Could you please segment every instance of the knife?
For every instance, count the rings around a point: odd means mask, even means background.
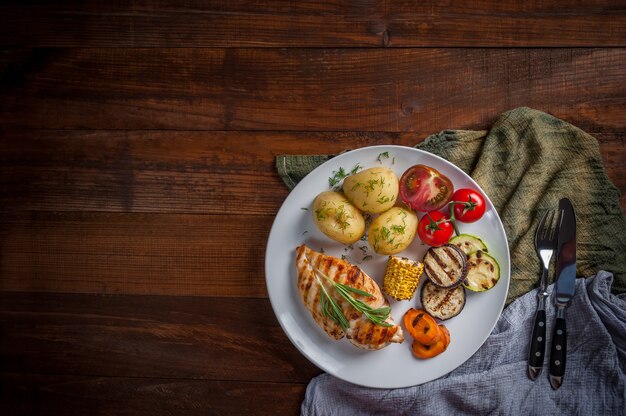
[[[556,265],[556,281],[554,291],[554,300],[556,308],[556,320],[553,334],[549,367],[549,377],[552,388],[556,390],[562,385],[565,371],[567,337],[566,324],[566,311],[575,293],[576,265],[576,220],[573,206],[569,198],[564,198],[559,201],[559,208],[562,212],[561,221],[559,228]]]

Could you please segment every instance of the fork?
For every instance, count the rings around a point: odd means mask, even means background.
[[[545,352],[546,324],[546,320],[545,301],[548,295],[546,291],[547,287],[548,272],[551,259],[555,250],[558,238],[558,231],[556,228],[561,213],[556,210],[549,210],[543,216],[538,226],[535,236],[535,249],[541,261],[542,267],[541,279],[539,284],[538,303],[530,345],[528,364],[528,375],[531,380],[535,380],[540,374],[542,370]]]

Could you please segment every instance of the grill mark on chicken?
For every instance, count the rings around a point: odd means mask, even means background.
[[[380,332],[380,339],[386,341],[392,337],[393,335],[388,327],[382,327],[382,329]],[[397,327],[394,331],[394,334],[397,329]]]
[[[346,276],[347,270],[345,269],[352,270],[356,268],[348,266],[343,268],[343,273],[338,272],[340,271],[339,264],[335,264],[338,260],[331,257],[327,257],[332,261],[330,263],[326,262],[325,264],[328,268],[325,273],[335,281],[341,284],[346,284]],[[352,311],[356,312],[352,306],[340,295],[336,291],[335,289],[331,289],[329,293],[341,308],[343,312],[346,317],[350,316]],[[332,272],[336,269],[337,273]]]
[[[332,280],[372,294],[370,297],[356,294],[350,294],[373,308],[378,308],[388,306],[388,302],[383,298],[380,289],[374,281],[356,266],[338,259],[314,251],[303,245],[297,248],[298,287],[306,306],[319,326],[333,338],[339,339],[345,335],[357,347],[370,350],[380,349],[392,342],[403,342],[403,334],[401,328],[389,317],[386,322],[395,326],[391,327],[383,327],[375,324],[355,309],[320,275],[318,280],[323,281],[328,293],[337,303],[348,320],[349,328],[344,332],[342,328],[329,317],[324,317],[321,307],[321,300],[322,293],[316,278],[315,268]]]
[[[362,273],[361,272],[358,268],[352,268],[348,273],[346,281],[350,283],[349,284],[353,285],[355,284]],[[363,286],[363,280],[365,279],[361,278],[360,286]]]
[[[320,262],[322,262],[322,264],[320,264],[320,269],[322,269],[325,275],[326,274],[328,277],[328,270],[332,267],[333,263],[333,259],[330,257],[326,257],[322,259],[320,259]]]
[[[375,345],[379,344],[384,345],[388,344],[392,339],[400,327],[396,326],[392,327],[384,327],[373,324],[368,322],[364,330],[360,331],[358,338],[356,336],[355,339],[359,342],[366,345],[368,344]]]
[[[315,274],[310,264],[307,264],[309,268],[308,281],[311,285],[310,289],[306,297],[306,303],[312,305],[316,297],[320,297],[318,293],[320,289],[316,279]]]
[[[306,287],[309,286],[309,290],[301,290],[302,299],[316,321],[329,335],[335,339],[341,339],[345,334],[341,327],[329,317],[324,317],[320,302],[320,288],[313,267],[317,267],[319,263],[319,257],[314,255],[309,258],[306,257],[305,247],[303,246],[298,249],[299,268],[298,279],[307,283],[302,286]]]

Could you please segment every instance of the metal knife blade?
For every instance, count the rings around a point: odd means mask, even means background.
[[[564,198],[559,201],[559,209],[562,213],[559,229],[557,251],[556,266],[555,303],[558,305],[564,305],[569,303],[574,295],[575,291],[576,265],[576,219],[574,209],[571,202],[568,198]]]
[[[573,206],[569,199],[564,198],[559,201],[559,208],[562,212],[559,228],[556,267],[556,280],[554,292],[556,310],[556,318],[553,332],[549,371],[549,379],[552,388],[556,390],[562,385],[564,378],[567,354],[567,329],[565,312],[575,294],[576,272],[576,220]]]

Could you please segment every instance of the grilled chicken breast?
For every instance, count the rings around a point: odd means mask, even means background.
[[[351,305],[328,283],[324,281],[326,276],[336,282],[370,293],[370,297],[354,294],[355,299],[360,300],[373,308],[379,308],[389,306],[388,302],[383,296],[376,282],[372,279],[358,267],[347,262],[312,250],[305,245],[296,248],[296,265],[298,277],[298,288],[305,306],[319,326],[330,336],[335,339],[340,339],[345,336],[357,347],[368,350],[378,350],[393,342],[400,343],[404,340],[402,329],[392,320],[391,316],[385,321],[393,326],[388,327],[376,325]],[[320,281],[324,284],[327,292],[338,304],[349,323],[349,327],[346,331],[329,316],[325,316],[322,309]]]

